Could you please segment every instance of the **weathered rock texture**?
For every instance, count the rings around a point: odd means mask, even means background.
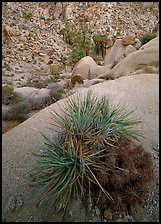
[[[130,75],[133,73],[137,74],[146,73],[158,73],[159,71],[159,37],[157,37],[147,43],[138,50],[130,54],[129,54],[114,67],[111,72],[112,72],[112,77],[115,79],[122,76]]]
[[[55,103],[41,111],[13,129],[2,135],[2,193],[2,213],[3,221],[14,222],[40,222],[44,221],[43,214],[37,206],[37,199],[31,193],[31,188],[25,174],[31,169],[35,161],[34,159],[33,152],[41,150],[45,147],[41,133],[42,132],[50,138],[51,137],[56,134],[56,127],[52,126],[53,130],[47,128],[51,126],[51,118],[50,109],[54,109],[60,114],[63,112],[59,106],[64,105],[66,99],[61,99],[59,103]],[[98,97],[105,96],[110,99],[111,104],[115,105],[120,104],[124,107],[125,111],[130,111],[134,110],[133,117],[142,121],[136,128],[141,132],[144,138],[141,140],[146,150],[148,150],[155,155],[155,151],[153,149],[154,144],[158,144],[159,132],[159,76],[156,74],[141,74],[139,75],[127,76],[114,80],[106,81],[103,83],[95,85],[85,90],[81,89],[81,94],[86,94],[89,89]],[[62,221],[62,213],[57,216],[53,216],[50,221]],[[89,220],[88,214],[83,212],[84,220]],[[71,220],[77,221],[76,215]],[[77,211],[79,217],[80,211],[75,209],[73,211]],[[158,220],[156,216],[153,219]],[[159,215],[159,211],[155,213]],[[99,217],[95,220],[99,221]]]
[[[83,57],[74,67],[72,73],[74,74],[72,75],[79,74],[85,79],[93,79],[104,74],[109,74],[111,70],[112,64],[104,66],[97,65],[96,63],[91,57],[87,56],[85,57]]]

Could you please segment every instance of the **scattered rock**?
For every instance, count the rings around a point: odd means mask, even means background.
[[[69,79],[64,79],[62,80],[58,82],[57,81],[57,85],[62,87],[65,88],[69,87],[69,81],[70,83]]]
[[[32,87],[22,87],[18,88],[15,88],[14,91],[22,96],[23,100],[26,100],[34,104],[35,107],[41,107],[50,97],[50,90],[46,88],[39,89]]]
[[[72,5],[71,4],[73,3],[71,3],[65,7],[64,15],[64,19],[65,21],[72,20]]]
[[[141,73],[146,73],[146,67],[148,66],[152,66],[157,68],[159,64],[159,47],[158,49],[159,43],[159,39],[158,37],[148,42],[148,43],[144,45],[138,50],[130,54],[117,64],[112,70],[112,77],[115,79],[122,76],[130,75],[135,72],[139,70],[138,74]]]
[[[55,18],[53,19],[58,19],[62,13],[63,7],[61,2],[57,2],[55,6],[54,13],[53,17]]]

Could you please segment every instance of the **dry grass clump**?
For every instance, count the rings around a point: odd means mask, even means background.
[[[96,188],[94,193],[97,204],[102,208],[110,207],[113,211],[118,211],[126,209],[127,207],[136,203],[137,202],[141,202],[147,197],[149,190],[150,185],[154,179],[154,169],[153,162],[151,154],[144,149],[141,145],[137,145],[133,142],[127,139],[123,139],[118,142],[115,146],[110,146],[106,152],[105,151],[105,156],[101,159],[103,164],[103,169],[96,172],[96,176],[101,185],[107,190],[109,191],[112,196],[113,200],[111,201],[103,195],[99,188]]]
[[[73,74],[71,78],[71,83],[75,85],[76,83],[81,84],[85,83],[84,82],[83,80],[85,79],[80,75],[78,74]]]

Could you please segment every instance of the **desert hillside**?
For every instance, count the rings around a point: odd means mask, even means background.
[[[72,46],[64,41],[63,36],[59,34],[59,31],[69,23],[75,24],[74,25],[75,32],[82,32],[84,28],[87,35],[90,40],[94,34],[100,33],[105,34],[108,32],[111,39],[115,36],[119,37],[123,37],[129,34],[136,32],[145,34],[157,28],[159,20],[159,3],[155,2],[83,2],[78,3],[76,2],[50,2],[46,3],[42,2],[3,2],[2,5],[2,67],[2,83],[10,85],[14,87],[26,86],[30,79],[40,79],[44,80],[49,78],[50,74],[50,66],[48,63],[52,62],[53,67],[62,69],[68,64]]]

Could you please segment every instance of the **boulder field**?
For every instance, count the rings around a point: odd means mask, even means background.
[[[97,65],[93,59],[91,57],[87,56],[83,58],[77,63],[73,69],[72,73],[73,75],[78,74],[84,78],[85,79],[103,78],[106,79],[115,79],[120,77],[134,74],[151,73],[159,73],[159,37],[157,37],[142,46],[137,50],[132,45],[124,46],[121,39],[116,40],[112,48],[107,53],[105,57],[104,63],[105,65],[103,66]]]

